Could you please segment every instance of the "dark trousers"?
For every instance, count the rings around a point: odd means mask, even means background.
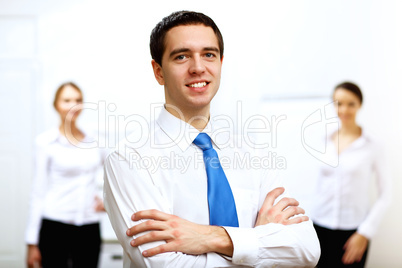
[[[44,219],[41,226],[39,241],[39,247],[42,257],[42,262],[43,268],[97,268],[101,243],[99,223],[80,226],[71,225]]]
[[[345,252],[343,248],[346,242],[351,235],[357,231],[355,230],[333,230],[329,229],[316,225],[314,225],[316,231],[320,242],[321,250],[321,256],[319,261],[317,267],[322,268],[336,268],[340,267],[357,268],[363,268],[365,265],[368,250],[368,246],[360,262],[351,264],[352,265],[346,265],[342,263],[342,258]]]

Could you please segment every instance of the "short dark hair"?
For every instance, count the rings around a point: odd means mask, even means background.
[[[359,87],[355,84],[351,82],[345,82],[341,83],[335,87],[334,92],[338,89],[342,89],[341,88],[349,91],[356,95],[360,101],[360,104],[364,103],[363,102],[363,96],[362,92]]]
[[[223,56],[224,47],[223,38],[219,29],[213,20],[209,17],[201,13],[190,11],[177,11],[162,19],[155,27],[151,32],[150,41],[150,50],[152,58],[160,65],[162,65],[162,57],[165,50],[165,37],[167,32],[171,29],[178,26],[185,25],[196,25],[201,24],[212,28],[217,38],[220,52],[220,58],[224,57]]]

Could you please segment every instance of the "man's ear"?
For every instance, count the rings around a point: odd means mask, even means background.
[[[155,60],[151,60],[153,61],[151,62],[154,73],[154,75],[156,79],[160,85],[164,85],[165,84],[164,80],[163,71],[161,65],[159,65]]]

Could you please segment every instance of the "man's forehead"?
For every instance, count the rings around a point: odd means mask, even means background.
[[[171,53],[170,52],[179,48],[183,49],[185,48],[189,49],[191,48],[186,46],[196,46],[208,48],[215,47],[219,50],[219,44],[218,39],[214,31],[210,26],[206,26],[202,24],[192,24],[190,25],[182,25],[176,26],[172,28],[166,33],[165,42],[165,52]]]

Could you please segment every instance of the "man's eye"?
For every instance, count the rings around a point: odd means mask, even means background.
[[[183,60],[187,57],[184,55],[180,55],[175,58],[179,60]]]
[[[212,58],[216,56],[212,53],[206,53],[206,55],[204,55],[208,58]]]

